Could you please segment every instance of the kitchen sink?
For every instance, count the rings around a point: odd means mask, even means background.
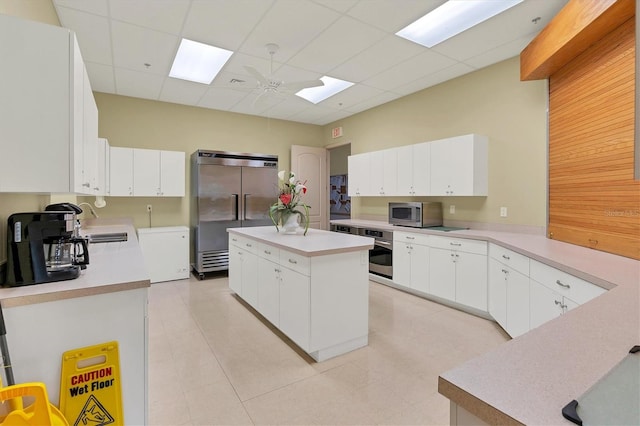
[[[128,236],[126,232],[120,233],[108,233],[92,234],[88,234],[87,236],[89,243],[93,244],[100,243],[119,242],[123,242],[128,240]]]

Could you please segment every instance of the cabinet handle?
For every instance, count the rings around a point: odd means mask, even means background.
[[[277,268],[274,268],[274,272],[278,273],[282,271],[281,270]]]
[[[406,239],[410,240],[414,240],[415,238],[416,237],[406,236]]]
[[[562,302],[558,300],[554,300],[555,305],[560,305],[561,307],[562,303]]]
[[[450,242],[450,245],[453,246],[460,246],[463,244],[459,243],[456,243]]]
[[[289,263],[293,264],[297,264],[297,261],[296,261],[292,259],[288,259]]]
[[[502,255],[503,258],[507,260],[510,260],[510,257],[506,255]]]
[[[248,243],[246,243],[247,248],[248,247],[252,247],[252,244]]]
[[[85,187],[89,188],[90,187],[90,183],[83,183],[82,186]]]
[[[502,269],[502,272],[506,274],[510,273],[509,272],[508,270],[504,269]]]
[[[272,254],[271,253],[270,251],[266,250],[264,250],[264,253],[268,255]]]
[[[564,288],[569,289],[570,289],[570,285],[562,283],[560,280],[556,280],[556,284]]]
[[[237,239],[236,238],[232,238],[232,241],[237,242]]]

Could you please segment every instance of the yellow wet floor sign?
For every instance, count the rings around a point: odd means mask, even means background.
[[[71,426],[85,426],[120,425],[124,424],[121,395],[118,343],[114,341],[102,344],[68,351],[63,354],[60,394],[60,409]]]

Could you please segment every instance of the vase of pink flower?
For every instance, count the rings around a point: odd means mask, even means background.
[[[278,200],[270,208],[269,215],[279,233],[281,226],[284,233],[291,234],[295,234],[297,230],[300,226],[304,227],[304,235],[306,235],[309,225],[309,207],[302,200],[302,196],[306,193],[307,189],[304,182],[297,180],[293,172],[280,171],[278,174],[279,183],[278,194]]]

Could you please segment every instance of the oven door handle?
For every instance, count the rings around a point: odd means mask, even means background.
[[[392,244],[391,242],[381,241],[376,240],[374,243],[374,245],[391,246]]]

